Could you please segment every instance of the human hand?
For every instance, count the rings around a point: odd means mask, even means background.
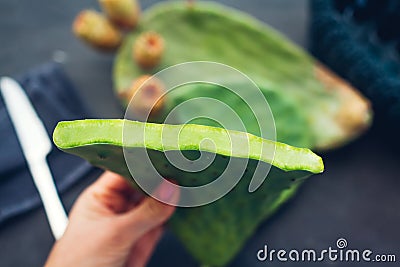
[[[175,207],[160,202],[150,197],[145,197],[131,186],[122,176],[106,171],[96,182],[90,186],[80,195],[70,213],[68,226],[62,238],[56,242],[46,262],[46,267],[81,266],[89,267],[93,266],[100,267],[120,267],[124,266],[135,267],[145,266],[162,234],[164,222],[173,214]],[[156,189],[155,194],[161,199],[178,203],[179,193],[168,182],[164,182]]]

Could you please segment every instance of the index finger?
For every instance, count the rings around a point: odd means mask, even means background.
[[[122,176],[115,173],[108,171],[106,171],[90,186],[94,189],[99,189],[109,191],[114,193],[127,195],[132,194],[139,192],[138,190],[134,188],[133,183],[129,182],[127,178],[125,178]]]

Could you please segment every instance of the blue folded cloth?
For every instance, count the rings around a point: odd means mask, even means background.
[[[80,99],[74,87],[66,76],[59,64],[55,63],[49,63],[36,68],[17,78],[17,80],[25,90],[47,130],[50,138],[57,123],[62,120],[70,120],[86,118],[90,116],[88,111]],[[12,124],[2,98],[0,96],[0,223],[14,216],[27,211],[40,205],[41,201],[35,187],[17,138]],[[94,172],[101,172],[85,161],[77,157],[72,156],[62,152],[54,146],[47,159],[57,186],[59,192],[63,192],[76,182]]]
[[[346,0],[311,0],[311,50],[317,58],[351,83],[371,100],[375,113],[380,119],[384,118],[388,120],[387,126],[394,128],[398,125],[390,122],[400,120],[400,29],[397,25],[400,20],[400,1],[396,0],[381,1],[373,0],[354,1]]]

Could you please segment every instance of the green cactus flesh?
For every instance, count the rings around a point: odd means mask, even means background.
[[[235,256],[260,223],[272,213],[293,194],[303,179],[313,174],[323,172],[323,160],[308,149],[297,148],[281,143],[266,140],[248,133],[226,130],[216,127],[197,125],[173,125],[146,123],[123,120],[79,120],[81,121],[60,122],[55,129],[53,136],[54,143],[63,151],[83,157],[96,166],[113,171],[127,177],[131,177],[123,153],[123,147],[134,155],[137,150],[146,149],[157,171],[164,177],[172,178],[183,186],[195,186],[211,182],[221,174],[230,160],[246,160],[247,167],[235,188],[222,198],[210,204],[192,208],[178,208],[169,224],[188,250],[200,263],[212,266],[224,266]],[[179,150],[187,153],[188,157],[199,152],[200,148],[204,153],[215,153],[216,157],[210,166],[199,172],[185,172],[171,165],[165,156],[165,152]],[[248,192],[249,183],[258,164],[271,164],[271,170],[263,184],[253,193]],[[238,147],[249,147],[249,153],[244,154],[242,150],[232,150],[228,140],[232,135]],[[260,147],[276,150],[273,160],[259,152]],[[204,137],[212,140],[216,146],[199,146]],[[145,141],[137,133],[144,130]],[[136,168],[139,169],[143,167],[139,158]],[[123,134],[134,133],[127,139],[123,138]],[[170,141],[176,139],[179,131],[179,142]],[[170,136],[162,139],[162,135]]]
[[[142,70],[132,59],[132,45],[139,34],[146,31],[157,31],[165,40],[165,53],[159,66],[151,71],[150,75],[176,64],[191,61],[210,61],[222,63],[233,67],[247,75],[258,85],[270,104],[275,119],[278,140],[296,146],[322,149],[326,149],[341,145],[360,133],[368,123],[369,110],[360,112],[360,121],[353,129],[349,118],[358,116],[353,116],[337,119],[342,114],[344,98],[340,98],[340,91],[335,88],[328,90],[325,84],[316,77],[316,63],[313,58],[272,29],[242,12],[211,2],[197,2],[190,8],[183,2],[172,2],[168,1],[145,10],[138,28],[127,36],[117,55],[114,67],[114,87],[118,94],[129,89],[133,80],[144,74],[149,74],[148,70]],[[195,86],[178,95],[168,95],[169,102],[176,106],[186,99],[190,99],[198,94],[215,99],[217,89],[203,91],[200,84],[197,91]],[[251,130],[257,122],[244,117],[243,122],[250,133],[259,134]],[[343,124],[350,125],[351,130],[344,130]],[[202,121],[206,125],[213,125],[208,121]],[[221,95],[222,101],[230,101]],[[183,119],[177,123],[187,123]],[[242,130],[234,127],[233,130]]]

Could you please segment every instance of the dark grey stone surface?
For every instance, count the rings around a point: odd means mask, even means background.
[[[377,123],[368,133],[348,146],[324,155],[326,170],[324,174],[315,176],[305,183],[295,198],[286,205],[271,219],[264,223],[233,262],[230,266],[265,266],[269,264],[257,262],[256,252],[266,244],[275,249],[310,248],[320,250],[335,246],[336,240],[341,237],[346,238],[351,248],[370,249],[378,253],[395,253],[400,261],[400,179],[398,169],[400,161],[398,137],[386,131],[385,125]],[[40,63],[51,60],[61,52],[65,54],[65,64],[68,74],[81,91],[82,96],[99,117],[114,118],[122,116],[122,111],[114,97],[111,87],[112,56],[97,53],[83,45],[73,37],[70,29],[74,16],[83,8],[98,7],[95,0],[70,1],[66,0],[0,0],[0,75],[16,75]],[[39,266],[43,264],[51,247],[53,239],[46,221],[43,209],[39,208],[0,225],[0,266]],[[307,0],[273,0],[231,1],[225,0],[224,3],[250,13],[275,27],[297,43],[305,47],[307,43]],[[149,266],[197,266],[172,234],[167,233],[158,247]],[[63,195],[64,204],[69,208],[82,190],[97,177],[89,177]],[[365,266],[365,263],[357,263],[323,262],[314,266]],[[269,265],[278,266],[304,266],[304,263],[275,263]],[[372,266],[398,266],[395,264],[376,263]],[[146,7],[157,1],[143,1],[142,5]]]

